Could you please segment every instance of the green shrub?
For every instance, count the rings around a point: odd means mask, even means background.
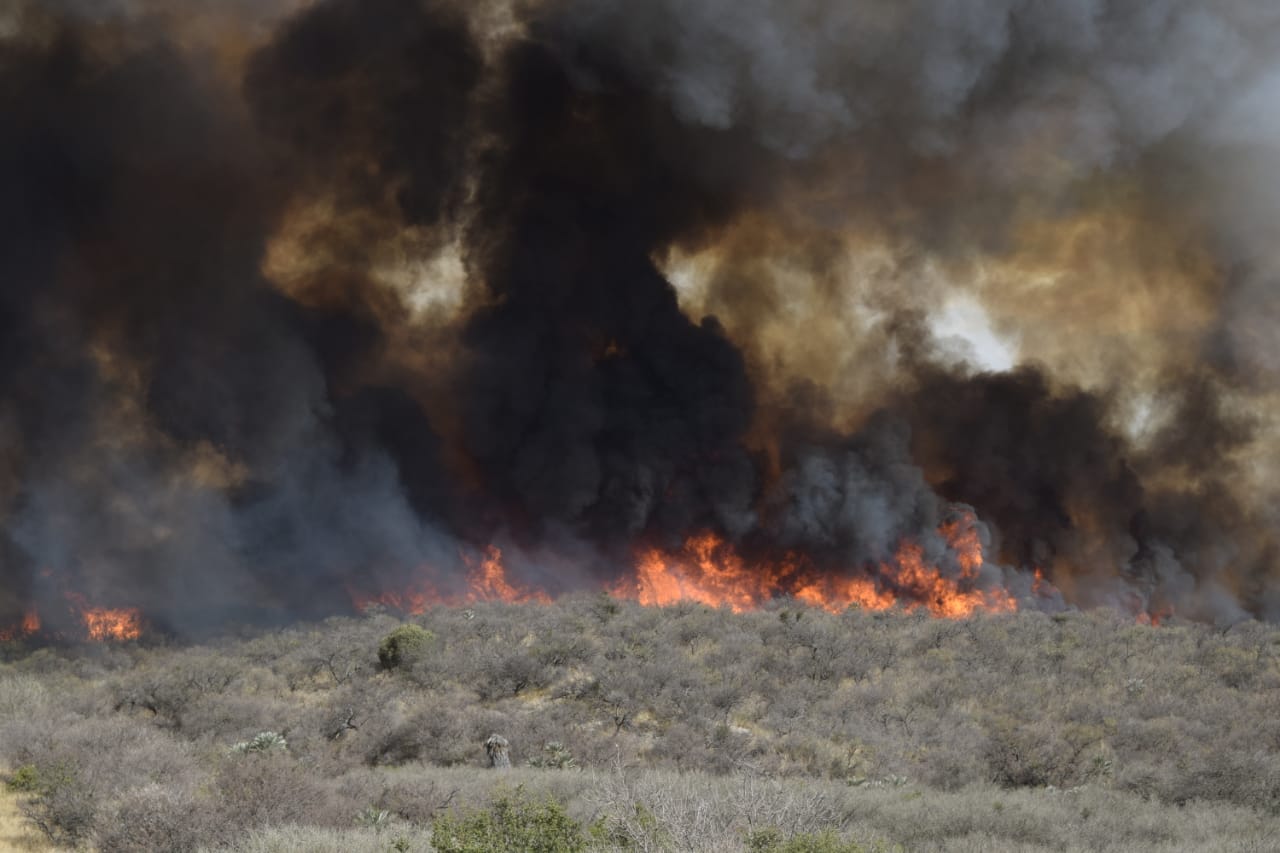
[[[38,767],[28,778],[36,797],[20,806],[20,811],[30,820],[55,844],[73,848],[82,844],[92,833],[100,806],[98,792],[84,779],[73,765],[59,763]]]
[[[433,633],[415,624],[405,624],[396,628],[383,638],[379,645],[378,652],[379,661],[384,669],[393,669],[409,663],[426,651],[434,639]]]
[[[752,853],[864,853],[865,848],[855,842],[843,841],[832,831],[798,834],[784,839],[782,832],[774,827],[751,833],[746,839],[747,849]]]
[[[40,791],[40,780],[39,773],[35,765],[29,764],[17,767],[6,784],[10,791],[23,793],[34,793]]]
[[[431,842],[439,853],[579,853],[587,848],[586,838],[579,823],[568,816],[560,803],[550,799],[538,801],[527,798],[521,788],[513,794],[501,796],[486,810],[472,812],[461,816],[445,815],[433,822]]]
[[[44,767],[33,764],[25,764],[17,768],[10,777],[6,786],[11,792],[44,795],[75,781],[75,770],[61,761]]]
[[[552,741],[544,745],[542,753],[531,758],[526,762],[532,767],[554,769],[578,769],[577,761],[570,750],[562,743],[558,741]]]

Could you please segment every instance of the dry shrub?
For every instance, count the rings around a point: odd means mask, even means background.
[[[344,801],[317,776],[291,756],[273,751],[230,755],[224,759],[214,780],[213,789],[225,826],[240,830],[286,824],[326,827],[350,826],[361,804]]]
[[[127,792],[104,810],[96,837],[99,853],[166,853],[194,849],[212,834],[208,809],[189,791],[152,783]]]
[[[429,831],[400,826],[395,826],[378,829],[329,829],[311,826],[284,825],[260,828],[249,832],[229,845],[216,848],[216,853],[388,853],[393,850],[408,853],[432,853]],[[207,848],[201,853],[215,853],[214,848]]]
[[[415,777],[390,779],[375,805],[414,825],[427,827],[433,819],[456,800],[459,788],[449,787],[438,780]]]
[[[0,676],[0,724],[23,718],[38,718],[44,715],[51,702],[50,693],[41,679],[31,674],[13,673]]]
[[[119,717],[100,719],[61,718],[42,725],[34,722],[24,730],[30,739],[10,748],[21,764],[34,766],[36,794],[24,807],[26,813],[50,838],[60,843],[78,844],[112,826],[113,801],[135,790],[158,784],[175,790],[193,790],[204,775],[190,746],[159,731]]]

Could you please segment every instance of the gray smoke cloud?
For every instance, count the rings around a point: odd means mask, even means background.
[[[1233,0],[1210,4],[1181,0],[1134,4],[1090,0],[946,2],[935,1],[834,3],[823,0],[677,3],[664,0],[639,7],[619,0],[570,0],[554,4],[556,26],[576,44],[607,46],[620,63],[664,93],[681,119],[714,127],[749,126],[769,144],[793,156],[804,156],[832,143],[893,131],[900,143],[921,156],[961,156],[988,168],[990,178],[1024,180],[1030,175],[1001,173],[1022,141],[1051,133],[1056,154],[1081,170],[1108,165],[1185,129],[1206,129],[1221,112],[1223,101],[1273,62],[1280,11],[1256,0]]]
[[[18,3],[0,18],[0,305],[0,622],[11,623],[33,602],[52,613],[65,585],[112,605],[137,604],[159,628],[193,632],[231,618],[276,619],[342,610],[352,594],[397,589],[428,567],[441,584],[468,571],[465,556],[500,541],[519,577],[548,590],[612,583],[638,547],[674,548],[700,530],[722,534],[751,562],[800,553],[822,572],[871,573],[909,539],[950,577],[962,572],[939,526],[960,513],[973,521],[989,556],[977,582],[1043,607],[1108,605],[1220,621],[1279,617],[1276,490],[1260,475],[1275,427],[1278,192],[1266,178],[1280,163],[1280,9],[1267,2],[911,2],[547,0],[514,4],[408,0],[235,3]],[[919,284],[936,265],[961,289],[965,270],[1001,268],[997,285],[971,286],[1007,330],[1035,312],[1044,360],[994,375],[962,364],[921,317],[942,286]],[[422,313],[385,280],[388,264],[401,274],[444,246],[456,253],[459,283],[448,307]],[[712,254],[719,262],[705,317],[676,294],[662,263],[675,252]],[[798,324],[785,337],[809,359],[778,367],[764,342],[766,326],[817,292],[810,316],[867,310],[859,322]],[[864,361],[854,400],[815,385],[820,360]],[[1124,250],[1113,257],[1060,251],[1093,216]],[[870,247],[892,260],[876,284],[844,274],[844,246]],[[1009,283],[1069,266],[1078,278],[1023,291]],[[755,261],[775,253],[789,256],[787,276]],[[1080,272],[1103,280],[1076,294]],[[1037,569],[1059,590],[1038,592]]]

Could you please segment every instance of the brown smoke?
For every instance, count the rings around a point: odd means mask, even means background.
[[[883,570],[907,544],[943,576],[1037,606],[1102,605],[1221,621],[1280,616],[1273,453],[1280,358],[1273,335],[1280,198],[1262,178],[1280,161],[1280,129],[1267,117],[1280,93],[1280,13],[1263,0],[1051,3],[789,2],[334,0],[219,3],[21,2],[0,18],[0,350],[0,623],[18,625],[34,607],[56,633],[70,592],[100,607],[139,608],[156,629],[201,632],[229,619],[273,620],[326,613],[412,582],[428,566],[437,587],[476,572],[499,545],[521,589],[613,588],[638,553],[677,552],[708,535],[779,578],[854,577],[910,598]],[[944,533],[969,518],[987,562],[974,563]],[[1033,596],[1041,576],[1062,594]]]

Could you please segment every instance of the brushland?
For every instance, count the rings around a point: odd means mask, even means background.
[[[1138,625],[1110,611],[1000,614],[951,621],[901,611],[831,613],[784,601],[748,614],[691,605],[652,609],[598,595],[537,604],[436,608],[410,618],[382,611],[280,629],[248,631],[199,644],[157,640],[32,648],[10,643],[0,673],[0,752],[12,803],[50,844],[103,851],[634,851],[1096,851],[1262,851],[1280,848],[1280,629],[1251,621],[1224,630],[1197,624]],[[483,742],[495,732],[509,739],[512,771],[489,770]]]

